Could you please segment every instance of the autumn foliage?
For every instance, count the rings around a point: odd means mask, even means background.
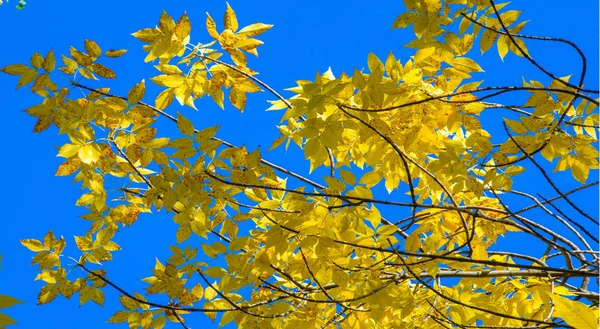
[[[42,285],[37,302],[44,305],[61,296],[116,309],[108,323],[127,323],[130,328],[185,327],[189,317],[207,316],[221,325],[232,323],[243,328],[467,328],[481,326],[487,328],[597,328],[598,316],[598,217],[583,211],[572,193],[598,185],[587,178],[590,171],[598,169],[598,91],[585,89],[585,66],[574,81],[550,72],[527,51],[528,42],[560,42],[580,50],[567,40],[524,35],[525,23],[518,10],[487,0],[405,0],[407,10],[393,22],[393,28],[411,28],[416,36],[405,45],[415,50],[412,58],[401,62],[391,52],[385,59],[369,53],[366,69],[335,75],[331,69],[289,89],[294,95],[286,99],[262,81],[248,65],[247,56],[258,55],[261,35],[273,26],[261,23],[240,27],[235,12],[228,4],[222,22],[207,14],[205,26],[212,40],[192,40],[190,19],[185,14],[176,21],[163,11],[157,26],[133,32],[147,54],[144,60],[158,69],[155,77],[141,77],[126,95],[113,94],[108,87],[117,74],[110,68],[112,60],[126,54],[126,50],[104,50],[94,41],[86,39],[82,50],[71,47],[69,54],[33,54],[28,64],[9,64],[0,70],[18,78],[17,87],[29,86],[42,100],[24,111],[38,119],[33,132],[42,132],[54,124],[66,138],[57,155],[64,158],[55,175],[73,177],[86,189],[75,204],[88,210],[89,229],[70,241],[51,232],[39,239],[25,239],[20,242],[34,253]],[[271,110],[281,110],[280,136],[269,147],[301,148],[311,175],[297,174],[266,159],[266,149],[248,149],[230,144],[219,135],[219,127],[205,127],[188,119],[185,111],[198,110],[193,101],[208,96],[221,108],[243,110],[256,91],[272,94]],[[141,279],[148,284],[144,292],[135,292],[110,279],[110,260],[119,255],[119,231],[136,229],[135,221],[162,211],[170,214],[178,227],[171,257],[159,260]],[[528,79],[511,86],[489,86],[475,78],[482,67],[468,55],[478,52],[493,56],[494,45],[500,57],[517,56],[537,67],[548,84]],[[546,251],[536,255],[523,245],[521,252],[503,251],[495,243],[519,234],[547,246]],[[550,162],[557,172],[570,170],[579,187],[563,192],[554,181],[555,174],[545,169]],[[540,172],[543,179],[526,190],[512,189],[525,170]],[[165,135],[154,126],[157,120],[170,122],[178,128],[177,135]],[[479,119],[484,111],[505,111],[504,121],[492,122]],[[503,103],[512,92],[527,96],[524,104]],[[121,300],[104,300],[105,289],[118,289]],[[547,228],[551,221],[560,223],[568,235]],[[64,254],[65,245],[75,243],[80,254]],[[155,95],[146,93],[147,82],[163,88]],[[503,134],[492,136],[485,125],[501,126]],[[117,191],[104,188],[109,179],[124,187]],[[524,209],[510,204],[516,198],[530,202]],[[199,260],[198,254],[220,260],[210,265]],[[570,209],[553,208],[556,200],[562,200]],[[155,302],[156,295],[168,296],[169,303]],[[176,114],[171,104],[187,106]],[[382,185],[388,194],[373,192]],[[543,212],[530,216],[532,208]]]

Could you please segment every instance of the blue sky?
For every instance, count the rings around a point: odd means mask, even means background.
[[[71,179],[53,176],[60,162],[55,147],[66,142],[53,128],[39,135],[31,132],[35,119],[20,111],[40,101],[25,89],[15,92],[16,78],[1,74],[3,126],[0,137],[5,148],[0,166],[4,181],[0,199],[3,210],[0,238],[0,252],[3,256],[0,272],[0,294],[8,294],[27,302],[4,311],[20,322],[22,328],[105,328],[105,322],[116,309],[118,295],[106,287],[106,308],[88,303],[79,309],[77,297],[69,301],[61,297],[48,305],[36,306],[36,296],[42,284],[34,281],[36,268],[29,266],[33,254],[20,245],[19,238],[41,238],[50,229],[68,239],[67,255],[78,256],[71,236],[84,233],[89,224],[76,217],[85,211],[73,205],[81,193],[77,184],[70,184]],[[403,10],[402,1],[371,0],[367,1],[254,1],[232,0],[230,4],[236,12],[241,26],[257,22],[275,24],[274,28],[261,36],[266,45],[259,48],[259,59],[251,59],[249,66],[261,73],[258,77],[279,91],[294,85],[294,80],[313,79],[316,71],[324,72],[330,65],[335,75],[366,67],[367,53],[372,52],[384,59],[390,50],[405,62],[413,52],[401,46],[413,38],[409,30],[389,30],[393,21]],[[210,12],[220,27],[226,1],[62,1],[29,1],[24,10],[16,11],[15,0],[0,7],[0,66],[15,63],[26,63],[33,52],[45,53],[52,47],[57,54],[67,52],[70,45],[83,49],[83,39],[93,39],[104,49],[129,48],[126,57],[106,63],[116,71],[119,78],[110,85],[113,92],[124,94],[141,79],[157,75],[152,66],[144,63],[140,43],[129,34],[156,24],[161,11],[165,10],[176,19],[185,11],[192,20],[192,42],[206,42],[210,40],[204,28],[205,11]],[[598,2],[594,0],[552,1],[514,1],[510,9],[525,9],[520,18],[530,20],[523,33],[566,38],[578,44],[588,56],[588,88],[598,88]],[[138,278],[149,275],[155,257],[164,259],[169,255],[168,243],[174,244],[176,227],[165,214],[155,216],[144,216],[133,228],[120,232],[117,241],[123,249],[108,266],[110,279],[129,290],[141,290],[144,286]],[[265,94],[249,96],[247,110],[242,114],[229,105],[224,112],[209,102],[201,102],[197,113],[187,107],[180,110],[200,128],[223,123],[218,136],[236,144],[243,144],[252,149],[260,145],[264,151],[279,134],[275,126],[283,112],[264,112],[268,105],[265,101],[274,97]],[[481,59],[474,55],[486,72],[479,75],[476,80],[486,79],[486,85],[519,85],[522,78],[546,80],[522,59],[510,54],[501,62],[494,48]],[[529,52],[560,77],[579,71],[576,53],[555,43],[529,43]],[[268,159],[300,172],[308,172],[308,164],[296,150],[286,153],[281,149],[263,155]],[[596,188],[577,195],[577,201],[593,214],[597,214],[598,192]],[[209,321],[203,314],[188,318],[192,328],[210,325]],[[560,186],[566,189],[575,185],[568,173],[560,175]],[[539,179],[538,174],[526,174],[520,184],[531,184]],[[167,132],[174,128],[159,123],[159,131]],[[598,172],[592,172],[589,181],[598,180]],[[157,243],[140,245],[148,237]],[[547,196],[555,195],[544,186]]]

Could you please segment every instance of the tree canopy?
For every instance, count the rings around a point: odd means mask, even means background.
[[[414,56],[402,61],[391,52],[383,59],[370,52],[366,57],[366,68],[337,74],[331,69],[289,87],[289,98],[260,79],[248,63],[248,56],[258,56],[262,35],[273,27],[263,22],[240,26],[235,10],[227,3],[223,15],[206,14],[204,26],[211,40],[191,39],[191,20],[185,13],[176,19],[163,11],[156,27],[143,28],[131,34],[143,44],[146,62],[158,71],[154,77],[141,76],[125,95],[111,91],[111,80],[118,78],[110,64],[128,52],[86,39],[82,46],[60,55],[51,50],[31,55],[27,64],[8,64],[0,71],[18,77],[17,89],[27,86],[41,101],[23,111],[37,119],[33,131],[38,134],[53,127],[64,140],[57,153],[64,159],[55,176],[71,176],[84,189],[76,205],[84,208],[89,229],[70,239],[51,229],[43,237],[24,237],[20,244],[32,251],[42,284],[36,303],[47,304],[58,298],[78,299],[78,304],[95,303],[115,310],[107,321],[132,328],[184,327],[191,317],[206,316],[220,325],[257,328],[550,328],[596,328],[598,323],[598,215],[585,210],[575,193],[598,188],[598,181],[590,181],[590,171],[598,170],[598,90],[587,88],[587,59],[578,46],[569,40],[524,34],[527,22],[512,5],[486,0],[404,0],[406,8],[391,25],[395,29],[412,29],[415,39],[403,41]],[[111,279],[111,260],[120,254],[119,232],[136,229],[136,222],[163,212],[169,214],[177,227],[171,257],[156,260],[155,266],[140,277],[147,285],[144,291],[134,291]],[[256,92],[267,92],[273,97],[268,110],[281,112],[280,137],[261,148],[234,145],[219,134],[219,126],[206,126],[189,118],[192,111],[215,111],[195,106],[201,98],[210,98],[219,109],[244,111]],[[513,85],[490,86],[477,75],[484,70],[473,57],[474,52],[495,57],[493,47],[501,58],[517,56],[539,70],[539,77],[518,79]],[[565,46],[581,57],[573,76],[558,77],[527,50],[530,42],[547,42]],[[295,172],[268,158],[268,149],[301,148],[309,174]],[[556,181],[562,171],[568,171],[574,188],[566,190]],[[513,189],[513,181],[536,178],[524,189]],[[0,308],[16,304],[19,300],[0,295]],[[117,290],[120,300],[105,300],[106,290]],[[0,313],[0,328],[15,321]],[[508,249],[505,241],[529,241]],[[261,127],[248,127],[248,134],[260,134]],[[138,253],[153,259],[140,244]],[[528,244],[543,245],[539,252]],[[537,173],[525,179],[525,171]]]

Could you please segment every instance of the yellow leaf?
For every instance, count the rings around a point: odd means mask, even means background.
[[[496,43],[497,45],[498,52],[502,60],[506,55],[508,52],[508,46],[511,41],[510,40],[506,35],[501,35],[498,39]]]
[[[68,144],[66,144],[61,147],[57,156],[66,157],[64,158],[69,158],[77,154],[82,145]]]
[[[66,161],[59,165],[59,166],[55,174],[55,176],[66,176],[70,175],[78,170],[81,162],[79,158],[71,158]]]
[[[381,173],[377,172],[366,172],[361,178],[359,182],[359,184],[363,184],[367,187],[369,188],[374,186],[379,183],[382,178],[382,177]]]
[[[30,59],[30,63],[33,67],[38,68],[38,69],[42,67],[43,62],[43,58],[42,55],[36,52],[37,53],[34,53]]]
[[[15,305],[25,303],[21,301],[9,296],[4,295],[0,295],[0,309],[3,308],[7,308],[12,306]]]
[[[31,239],[23,239],[25,240],[20,240],[21,244],[30,250],[36,252],[47,250],[49,250],[49,248],[44,247],[40,241],[39,240]]]
[[[137,310],[138,307],[137,302],[136,302],[132,299],[126,296],[120,296],[120,302],[122,306],[129,310]]]
[[[402,14],[396,18],[392,25],[392,28],[403,28],[407,27],[415,22],[418,16],[419,15],[415,12],[410,11]]]
[[[573,177],[582,184],[585,184],[587,180],[589,174],[589,170],[591,168],[585,164],[577,159],[576,158],[571,168]]]
[[[485,53],[494,43],[498,37],[498,33],[495,32],[490,30],[486,29],[482,34],[480,42],[480,48],[481,54]]]
[[[215,289],[215,288],[218,289],[217,283],[215,282],[213,282],[212,287],[207,287],[204,292],[204,296],[206,300],[211,300],[215,298],[218,295],[216,290]]]
[[[175,94],[174,95],[173,89],[169,88],[164,90],[156,97],[155,102],[155,107],[159,109],[160,110],[162,110],[169,106],[172,102],[174,98]]]
[[[221,125],[216,125],[218,126],[214,126],[203,129],[197,132],[195,139],[196,142],[203,143],[207,141],[213,137],[216,133],[220,126]]]
[[[111,49],[107,51],[104,54],[106,57],[115,58],[119,57],[123,55],[128,51],[126,49],[122,49],[116,50]]]
[[[7,327],[8,325],[17,324],[17,322],[6,314],[0,313],[0,327],[3,328]],[[1,0],[0,3],[1,5]]]
[[[101,53],[101,49],[95,41],[89,40],[85,39],[87,40],[84,40],[84,45],[87,52],[93,59],[100,57]]]
[[[174,88],[174,87],[178,87],[185,83],[185,79],[182,76],[178,75],[160,75],[149,79],[151,80],[151,81],[160,86],[164,86]]]
[[[104,294],[102,290],[98,289],[93,289],[92,292],[91,298],[94,302],[100,306],[103,306],[104,304]]]
[[[229,94],[229,99],[232,105],[238,109],[239,110],[243,112],[246,102],[246,97],[245,93],[234,87],[235,88],[232,88]]]
[[[188,136],[192,136],[194,133],[194,127],[191,121],[183,116],[179,113],[178,112],[177,125],[179,131]]]
[[[152,328],[155,329],[162,329],[166,324],[166,317],[164,316],[160,316],[155,318],[154,319],[152,322]]]
[[[192,230],[189,223],[184,225],[180,225],[176,233],[177,244],[185,241],[191,236]]]
[[[145,28],[143,29],[138,31],[134,33],[131,34],[139,40],[143,42],[155,42],[155,41],[163,36],[159,29],[153,28]]]
[[[173,31],[174,31],[175,23],[171,16],[169,15],[164,11],[163,11],[159,19],[159,28],[163,33],[164,35],[168,36],[172,35]]]
[[[256,23],[245,27],[240,30],[237,34],[241,36],[251,37],[256,36],[263,33],[274,26],[270,24]]]
[[[210,84],[208,90],[208,94],[212,95],[216,93],[225,83],[227,79],[227,74],[224,72],[218,72],[213,75],[210,79]]]
[[[522,39],[518,38],[512,38],[519,47],[518,49],[509,39],[509,44],[508,44],[510,51],[516,54],[517,56],[524,57],[523,52],[525,55],[529,55],[525,42]]]
[[[56,298],[58,294],[58,289],[56,285],[54,284],[48,284],[41,289],[38,295],[38,305],[41,305],[46,304],[50,302]]]
[[[145,329],[146,328],[150,328],[150,326],[152,322],[153,315],[152,313],[148,311],[144,311],[141,316],[140,323],[141,327]]]
[[[235,46],[236,48],[240,48],[247,51],[255,48],[263,44],[263,42],[259,40],[252,38],[246,38],[240,40],[236,42]]]
[[[246,67],[247,63],[247,59],[246,56],[241,50],[237,49],[233,49],[230,53],[233,61],[237,66]]]
[[[124,310],[120,311],[119,311],[112,315],[107,321],[107,322],[112,323],[122,323],[127,321],[130,313],[132,312],[122,311]]]
[[[554,295],[550,296],[555,307],[555,311],[554,315],[561,318],[569,325],[578,329],[598,329],[598,322],[599,314],[598,309],[593,309],[583,303],[560,296]]]
[[[473,250],[472,258],[475,260],[488,260],[488,254],[484,246],[482,245],[476,245],[473,249]]]
[[[209,34],[209,35],[215,39],[219,39],[219,34],[216,29],[216,24],[212,18],[208,13],[205,14],[207,15],[206,22],[206,27]]]
[[[406,240],[404,246],[406,251],[409,252],[413,253],[417,251],[418,251],[421,246],[421,240],[420,233],[418,231],[412,232]]]
[[[356,183],[356,179],[355,175],[351,172],[347,170],[343,169],[341,169],[340,172],[341,177],[344,182],[349,185],[355,185]]]
[[[91,70],[96,73],[100,76],[105,78],[112,79],[116,78],[116,74],[110,69],[101,64],[96,63],[91,65]]]
[[[128,96],[128,100],[129,104],[135,104],[139,102],[143,97],[145,92],[145,81],[143,78],[140,83],[137,84],[129,91]]]
[[[45,247],[49,249],[51,249],[53,248],[55,243],[56,243],[56,239],[52,231],[50,229],[47,234],[44,237],[43,242]]]
[[[141,130],[137,132],[136,137],[136,143],[143,144],[147,143],[151,141],[152,141],[155,136],[157,131],[156,128],[147,128]]]
[[[17,84],[16,90],[17,89],[28,84],[32,82],[36,79],[37,75],[37,70],[31,68],[27,68],[27,69],[21,76]]]
[[[227,273],[224,269],[220,267],[214,266],[215,267],[211,267],[204,271],[204,274],[214,278],[221,278],[227,274]]]
[[[49,85],[50,81],[49,79],[49,75],[46,73],[42,73],[36,78],[32,87],[32,92],[36,92],[44,90],[45,87]]]
[[[45,57],[43,62],[42,65],[45,71],[49,73],[54,70],[56,62],[55,57],[52,50],[50,50]]]
[[[91,57],[87,54],[83,53],[79,51],[73,47],[70,47],[70,53],[76,63],[82,66],[87,66],[91,65],[93,61]]]
[[[98,160],[101,154],[99,150],[97,145],[93,144],[87,144],[79,148],[78,153],[79,158],[80,158],[83,163],[89,164]]]
[[[464,57],[459,57],[461,58],[456,58],[455,57],[453,66],[460,71],[469,73],[470,72],[483,72],[482,68],[474,61],[472,59]]]
[[[507,27],[513,24],[518,18],[521,12],[520,10],[509,10],[505,12],[500,14],[500,18],[506,27]]]
[[[10,64],[0,69],[3,72],[14,76],[23,74],[29,70],[31,70],[29,67],[23,64]]]
[[[384,225],[378,227],[376,233],[383,236],[393,235],[398,229],[395,225]]]
[[[95,294],[94,288],[91,286],[85,286],[80,292],[79,300],[80,302],[80,306],[81,306],[88,302]]]
[[[190,35],[191,29],[191,24],[189,18],[185,12],[179,19],[175,26],[174,31],[175,36],[179,39],[183,40]]]
[[[229,29],[234,32],[238,29],[238,23],[235,12],[234,11],[229,4],[230,3],[226,3],[227,7],[224,16],[224,25],[226,29]]]
[[[369,53],[368,58],[368,66],[371,73],[375,72],[376,70],[382,73],[383,73],[384,69],[384,66],[380,59],[374,54],[373,53]]]
[[[74,236],[76,246],[77,246],[79,250],[84,251],[91,250],[93,246],[91,239],[88,237]]]

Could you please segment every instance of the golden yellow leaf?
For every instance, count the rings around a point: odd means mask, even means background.
[[[91,65],[91,70],[96,73],[100,76],[106,78],[112,79],[116,78],[116,74],[110,69],[101,64],[95,63]]]
[[[7,308],[18,304],[22,304],[23,302],[19,300],[9,296],[4,295],[0,295],[0,309],[5,308]]]
[[[402,14],[396,18],[392,25],[392,28],[403,28],[407,27],[411,25],[415,22],[418,15],[416,12],[409,11]]]
[[[41,289],[38,295],[37,304],[40,305],[46,304],[50,302],[56,298],[58,294],[58,289],[56,285],[54,284],[48,284]]]
[[[227,7],[224,16],[224,24],[225,28],[230,30],[234,32],[238,29],[238,23],[235,12],[234,11],[229,4],[229,3],[226,2]]]
[[[98,160],[101,154],[97,145],[95,144],[87,144],[85,145],[84,145],[79,148],[77,153],[81,161],[86,164],[89,164]]]
[[[209,35],[215,39],[219,39],[219,34],[216,29],[216,24],[212,18],[208,13],[205,14],[207,15],[206,22],[206,27],[209,34]]]
[[[122,311],[124,310],[114,313],[107,321],[107,322],[112,323],[122,323],[127,321],[130,313],[132,312]]]
[[[40,54],[36,52],[36,53],[33,54],[30,59],[30,64],[34,67],[38,69],[41,68],[44,60],[41,54]]]
[[[498,37],[498,33],[495,32],[490,30],[486,29],[482,34],[480,42],[480,50],[482,54],[489,50],[494,43]]]
[[[257,47],[263,44],[263,42],[259,40],[252,38],[245,38],[236,42],[235,47],[238,48],[248,51]]]
[[[501,35],[498,39],[496,43],[497,45],[498,52],[502,60],[506,55],[508,52],[508,47],[510,42],[511,42],[509,38],[505,35]]]
[[[125,54],[128,51],[125,49],[120,49],[116,50],[110,49],[107,51],[106,51],[104,55],[107,57],[113,58],[117,58]]]
[[[153,329],[162,329],[166,324],[166,317],[164,316],[157,316],[159,317],[155,317],[151,324]]]
[[[256,36],[263,33],[274,26],[270,24],[256,23],[245,27],[240,30],[239,30],[237,34],[241,36],[251,37]]]
[[[247,59],[246,56],[241,50],[237,49],[234,49],[230,51],[231,57],[234,63],[238,66],[242,67],[246,67],[247,63]]]
[[[21,75],[30,70],[31,70],[29,67],[23,64],[10,64],[0,69],[0,71],[1,71],[8,74],[16,76],[17,75]]]
[[[184,135],[191,136],[194,134],[194,127],[191,121],[183,116],[179,113],[178,112],[177,124],[178,130],[184,134]]]
[[[232,105],[241,111],[243,111],[246,104],[246,97],[245,93],[234,87],[230,91],[229,95],[229,99]]]
[[[213,278],[221,278],[227,274],[227,271],[220,267],[214,266],[203,271],[204,273],[205,274]]]
[[[55,67],[56,62],[54,54],[52,50],[50,50],[45,57],[43,62],[42,65],[43,69],[47,72],[49,73],[53,71]]]
[[[79,51],[73,47],[70,48],[70,53],[76,63],[82,66],[88,66],[92,64],[93,60],[89,55]]]
[[[81,160],[78,158],[71,158],[66,161],[59,165],[59,166],[55,174],[55,176],[66,176],[70,175],[78,170],[80,166]]]
[[[31,68],[27,68],[21,75],[16,88],[17,89],[28,84],[32,82],[37,79],[38,74],[37,70]]]
[[[204,298],[207,300],[211,300],[215,298],[218,295],[216,290],[215,289],[215,288],[218,289],[217,283],[215,282],[213,282],[212,287],[207,287],[204,291]]]
[[[140,30],[131,34],[139,40],[143,42],[148,42],[146,43],[154,42],[163,36],[159,29],[153,28],[145,28],[141,30]]]
[[[383,73],[384,71],[384,66],[380,59],[374,54],[373,53],[369,53],[368,58],[368,66],[371,73],[378,71],[379,72]]]
[[[162,110],[169,106],[172,102],[174,98],[175,94],[174,95],[173,89],[169,88],[164,90],[156,97],[155,102],[155,107],[159,109],[160,110]]]
[[[555,307],[555,315],[561,318],[569,325],[578,329],[594,329],[598,328],[599,313],[597,307],[595,310],[584,304],[578,301],[576,301],[560,296],[552,295],[550,296]]]
[[[164,86],[174,88],[174,87],[178,87],[185,83],[185,79],[182,76],[178,75],[160,75],[149,79],[153,82],[160,86]]]
[[[31,239],[23,239],[25,240],[20,240],[21,244],[26,247],[30,250],[36,252],[47,250],[49,250],[49,248],[43,246],[41,242],[39,240]]]
[[[176,233],[177,244],[185,241],[191,236],[192,230],[190,224],[188,223],[189,224],[180,225]]]
[[[137,302],[130,298],[126,296],[120,296],[120,302],[122,306],[129,310],[137,310],[138,307]]]
[[[145,81],[143,78],[140,83],[137,84],[129,91],[128,96],[128,100],[129,104],[135,104],[139,102],[143,97],[145,93]]]
[[[191,24],[189,18],[185,12],[179,19],[176,24],[174,28],[174,33],[177,38],[181,40],[183,40],[189,36],[191,31]]]
[[[87,39],[85,40],[84,41],[84,45],[87,52],[93,59],[100,57],[101,53],[101,49],[96,42]]]

